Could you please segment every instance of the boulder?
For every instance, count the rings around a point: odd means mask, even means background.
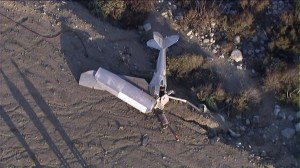
[[[286,128],[281,131],[281,135],[287,139],[288,139],[292,138],[295,134],[296,130],[295,132],[295,129],[291,128]]]
[[[235,60],[233,61],[238,62],[242,61],[243,57],[242,52],[238,49],[234,49],[231,54],[230,59]]]

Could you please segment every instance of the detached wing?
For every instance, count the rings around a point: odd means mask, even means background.
[[[135,86],[129,82],[117,75],[107,70],[100,67],[93,77],[97,84],[97,89],[98,88],[101,88],[101,90],[105,90],[122,100],[143,113],[147,113],[151,112],[153,108],[156,103],[156,100],[148,94],[146,93],[141,89]],[[92,73],[88,71],[88,72],[81,74],[84,75],[80,77],[80,80],[88,80],[86,81],[79,81],[79,84],[92,88],[96,88],[96,87],[90,87],[96,85],[92,82],[95,82],[91,79],[90,74]],[[92,85],[87,86],[87,83]]]

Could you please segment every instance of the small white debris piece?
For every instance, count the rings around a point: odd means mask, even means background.
[[[94,39],[91,37],[89,37],[88,40],[91,41]]]
[[[191,36],[193,32],[192,31],[191,29],[187,34],[187,36]]]
[[[233,61],[238,62],[242,61],[243,58],[242,53],[239,49],[234,49],[231,54],[230,59],[235,60]]]
[[[150,23],[147,23],[143,25],[144,30],[147,32],[151,30],[151,28],[152,28]]]

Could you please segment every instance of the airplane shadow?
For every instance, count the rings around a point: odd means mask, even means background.
[[[21,78],[33,99],[38,106],[44,113],[47,118],[52,124],[56,129],[63,139],[75,157],[82,167],[88,167],[87,163],[83,158],[80,153],[74,145],[74,144],[63,128],[61,124],[53,112],[34,85],[26,77],[21,71],[15,61],[11,60],[12,63],[17,70]],[[44,139],[56,156],[60,160],[62,167],[71,167],[64,157],[55,143],[49,134],[47,130],[43,124],[38,118],[35,112],[32,107],[16,86],[7,76],[1,69],[0,71],[4,79],[6,84],[15,100],[17,101],[27,114],[35,126],[39,131]],[[25,149],[29,147],[23,145]]]

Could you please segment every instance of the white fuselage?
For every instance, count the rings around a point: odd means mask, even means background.
[[[159,55],[157,61],[156,69],[154,73],[153,77],[149,85],[150,91],[150,93],[154,96],[160,96],[160,92],[166,93],[165,92],[167,87],[166,72],[166,49],[160,49]]]

